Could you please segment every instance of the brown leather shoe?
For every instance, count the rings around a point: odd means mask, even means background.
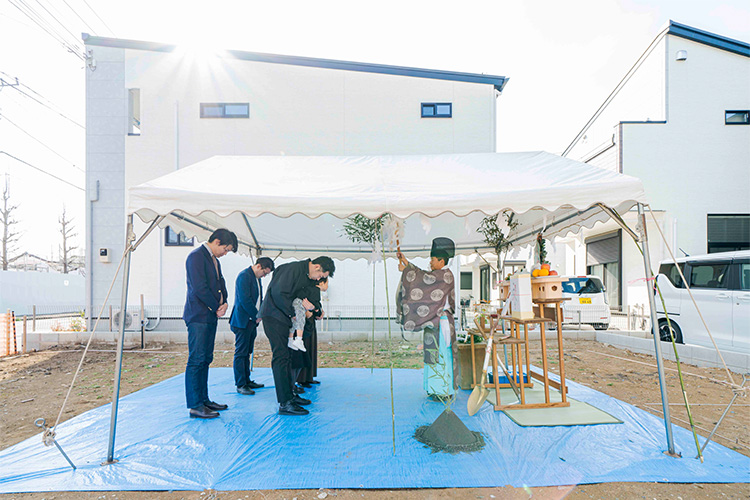
[[[208,408],[205,405],[198,408],[192,409],[189,410],[189,414],[190,418],[212,419],[220,416],[219,413]]]
[[[254,395],[255,391],[247,385],[243,386],[241,386],[236,388],[236,390],[239,394],[246,395]]]

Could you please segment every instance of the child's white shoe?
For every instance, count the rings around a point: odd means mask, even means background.
[[[293,339],[292,343],[293,349],[303,351],[301,352],[306,352],[302,338],[297,337]]]
[[[293,350],[299,350],[297,346],[295,345],[294,341],[295,339],[290,337],[288,340],[288,348],[292,349]]]

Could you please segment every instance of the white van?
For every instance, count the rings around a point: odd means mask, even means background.
[[[719,348],[750,353],[750,250],[737,251],[685,257],[677,259],[678,264],[689,284],[693,296]],[[673,261],[665,261],[660,264],[657,282],[669,316],[676,342],[714,347]],[[663,342],[670,339],[661,298],[657,294],[656,299],[660,335]]]
[[[584,324],[592,325],[597,330],[605,330],[609,327],[611,316],[605,287],[599,277],[591,275],[585,276],[566,277],[567,281],[562,282],[562,289],[563,297],[571,299],[563,302],[563,323]]]

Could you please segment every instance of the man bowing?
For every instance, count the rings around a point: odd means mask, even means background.
[[[218,411],[227,409],[227,405],[216,403],[209,399],[208,390],[208,377],[209,367],[212,361],[218,318],[224,316],[228,307],[227,300],[227,290],[218,260],[229,252],[236,252],[238,244],[236,234],[222,227],[213,232],[208,240],[190,253],[186,261],[187,295],[183,315],[188,331],[188,359],[185,374],[185,392],[190,417],[207,419],[219,417]]]
[[[250,379],[250,358],[254,349],[254,344],[257,334],[257,326],[260,321],[258,314],[263,296],[261,279],[274,271],[274,261],[267,257],[260,257],[255,264],[240,272],[235,282],[235,299],[233,308],[230,318],[230,328],[235,334],[235,352],[233,362],[234,378],[237,392],[244,395],[254,395],[254,389],[264,387],[264,384],[260,384]]]

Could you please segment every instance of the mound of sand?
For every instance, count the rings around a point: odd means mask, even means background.
[[[431,448],[432,452],[444,451],[449,453],[468,452],[472,452],[481,450],[486,445],[480,432],[470,431],[451,409],[447,409],[430,425],[417,428],[414,435],[415,439]]]

